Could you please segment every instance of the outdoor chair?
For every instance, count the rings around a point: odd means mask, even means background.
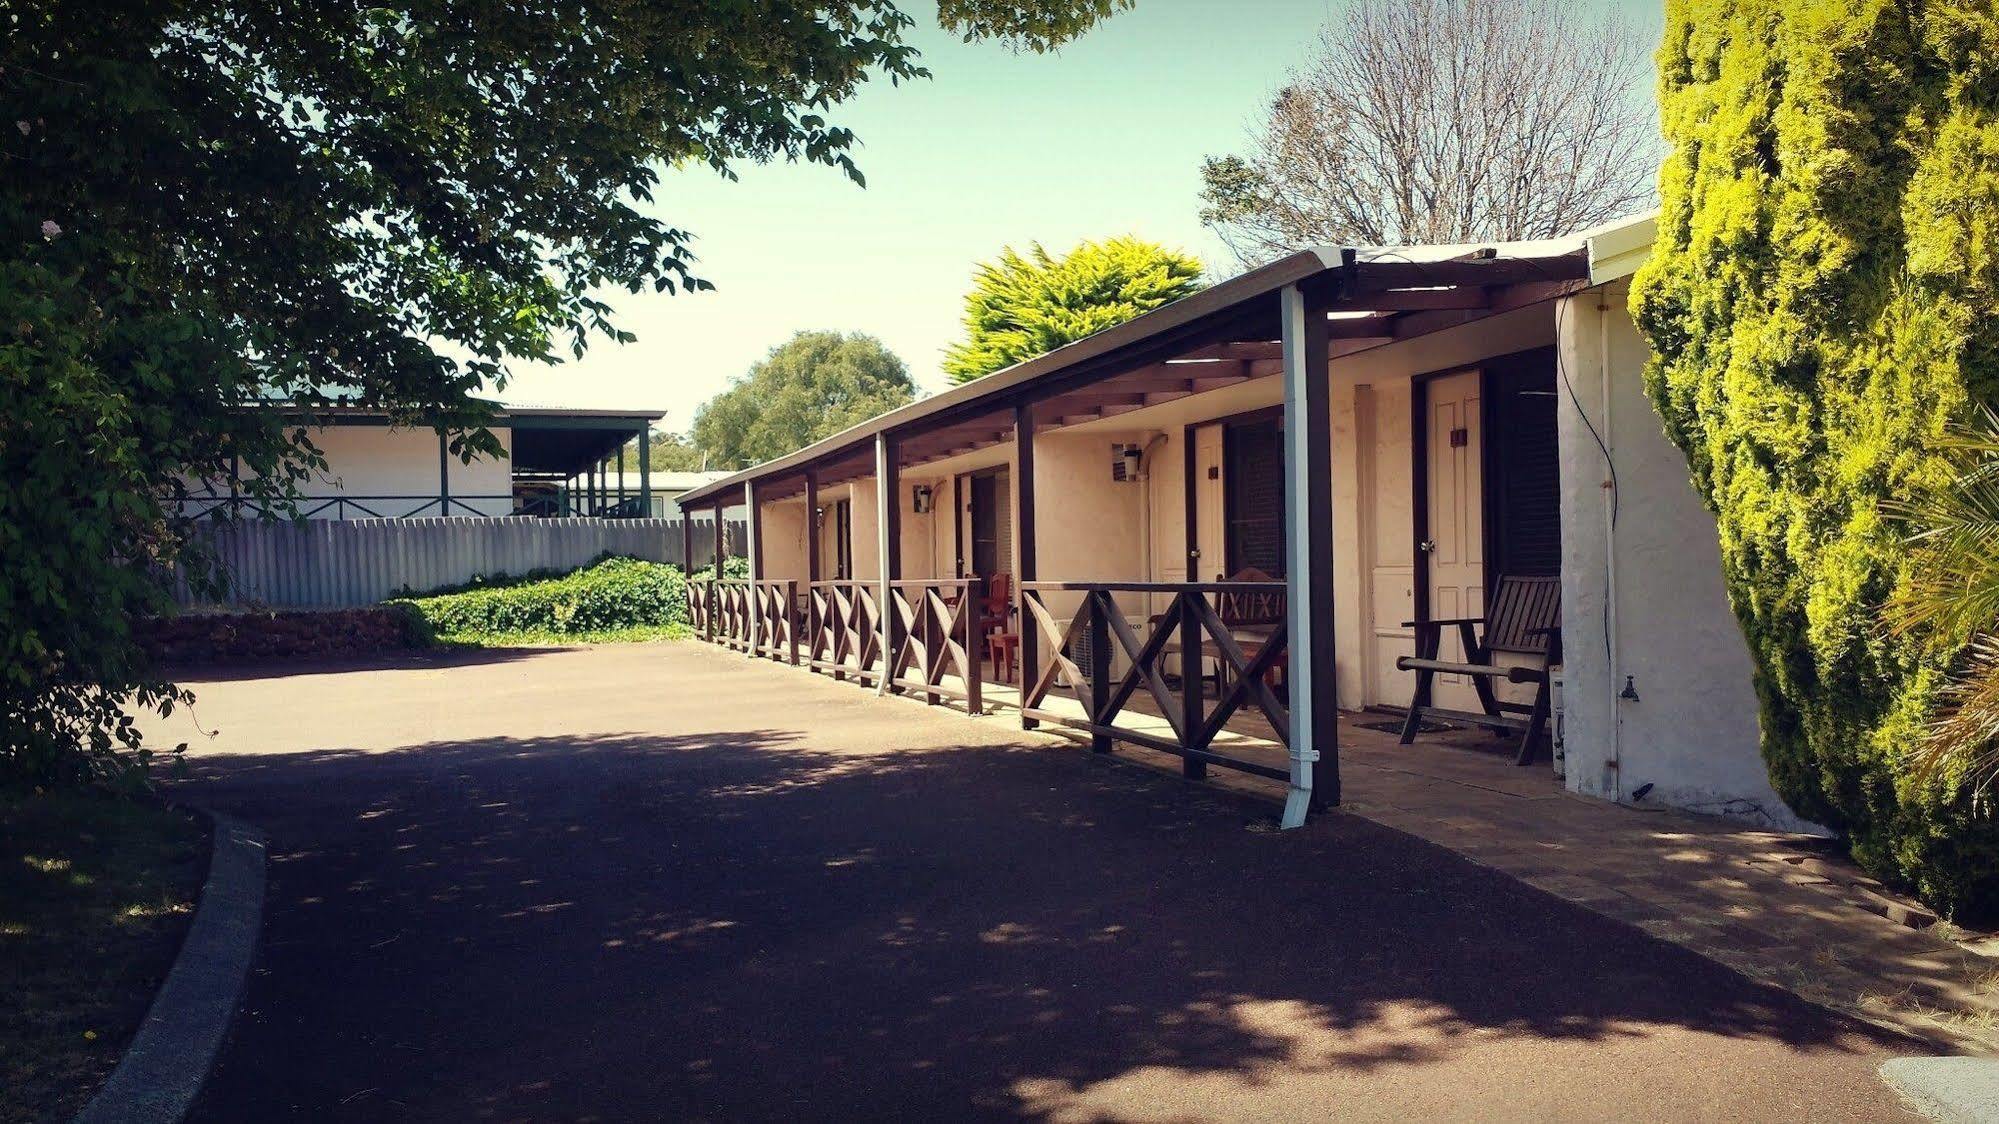
[[[1286,618],[1285,598],[1281,592],[1224,590],[1217,599],[1217,614],[1246,658],[1253,661]],[[1194,678],[1207,678],[1204,668],[1208,660],[1214,660],[1217,694],[1228,686],[1224,678],[1227,666],[1212,638],[1203,637]],[[1276,689],[1281,675],[1288,674],[1288,650],[1275,660],[1264,677],[1266,684]],[[1274,581],[1271,575],[1253,567],[1242,570],[1224,580],[1237,583]],[[1162,647],[1165,653],[1178,654],[1181,649],[1177,639],[1171,639]],[[1155,628],[1159,627],[1160,617],[1155,616],[1150,623]]]
[[[1465,722],[1497,731],[1522,730],[1515,764],[1530,765],[1550,718],[1550,687],[1548,668],[1561,661],[1559,577],[1502,577],[1488,600],[1486,616],[1403,622],[1415,631],[1415,655],[1397,658],[1397,668],[1416,672],[1416,686],[1401,733],[1401,744],[1412,743],[1425,716]],[[1440,673],[1470,677],[1482,711],[1459,711],[1430,705],[1435,676]],[[1493,680],[1534,684],[1533,702],[1521,703],[1498,698],[1493,688]],[[1453,626],[1459,630],[1464,662],[1438,659],[1444,628]],[[1542,667],[1498,663],[1496,655],[1543,657]]]
[[[1007,631],[1013,615],[1012,586],[1011,574],[1000,572],[987,577],[985,591],[974,607],[978,614],[978,634],[982,639],[992,633]]]

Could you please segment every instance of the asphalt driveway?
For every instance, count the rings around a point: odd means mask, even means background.
[[[1295,833],[1268,830],[1272,807],[1023,736],[1009,720],[972,720],[691,644],[412,658],[401,665],[211,678],[190,716],[155,725],[155,741],[195,740],[194,773],[178,793],[259,823],[270,833],[270,903],[246,1005],[194,1115],[201,1120],[1262,1119],[1896,1119],[1901,1111],[1873,1069],[1905,1046],[1427,844],[1349,815],[1331,815]]]

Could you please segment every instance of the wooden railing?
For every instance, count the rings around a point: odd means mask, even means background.
[[[759,656],[780,660],[796,665],[800,663],[798,628],[799,609],[798,600],[799,583],[795,580],[766,580],[753,583],[752,597],[755,622],[754,653]]]
[[[742,579],[708,580],[690,583],[690,587],[702,589],[701,600],[705,606],[696,623],[697,630],[707,639],[739,651],[750,651],[753,641],[754,606],[753,583]],[[695,598],[690,596],[690,608],[695,604]]]
[[[1227,756],[1210,748],[1235,712],[1251,704],[1268,720],[1279,740],[1289,744],[1289,707],[1266,680],[1287,663],[1288,647],[1283,611],[1285,582],[1136,583],[1037,581],[1020,584],[1021,620],[1034,622],[1024,644],[1040,639],[1048,660],[1023,691],[1021,702],[1024,717],[1090,733],[1093,749],[1107,753],[1118,740],[1182,756],[1188,775],[1201,775],[1208,762],[1277,779],[1288,779],[1286,769]],[[1146,691],[1173,732],[1170,739],[1119,722],[1140,687]],[[1165,610],[1135,629],[1116,600],[1119,594],[1168,598]],[[1085,717],[1044,706],[1059,677],[1066,681]],[[1210,707],[1202,689],[1203,660],[1217,659],[1225,682]],[[1080,595],[1076,609],[1063,620],[1045,603],[1049,593]],[[1254,638],[1237,639],[1246,622],[1254,628]],[[1121,675],[1115,671],[1120,653],[1126,668]],[[1087,668],[1076,657],[1086,652]]]
[[[686,606],[689,625],[696,635],[706,639],[713,639],[710,626],[713,619],[714,594],[712,581],[691,579],[686,582]]]
[[[810,582],[806,632],[806,665],[813,671],[830,672],[836,680],[852,677],[869,685],[879,681],[881,671],[880,618],[876,583],[856,578]]]
[[[932,706],[947,698],[963,701],[971,714],[983,714],[981,638],[978,634],[977,591],[985,587],[976,576],[955,579],[901,580],[888,583],[892,607],[896,615],[898,644],[889,670],[890,686],[922,696]],[[945,683],[945,676],[955,670],[961,684]]]

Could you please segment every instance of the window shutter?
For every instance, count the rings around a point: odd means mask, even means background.
[[[1493,578],[1559,575],[1561,554],[1560,491],[1556,414],[1555,356],[1551,348],[1511,357],[1488,369],[1488,470],[1493,479],[1489,517],[1492,525]]]

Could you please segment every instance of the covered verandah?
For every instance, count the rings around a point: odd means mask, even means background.
[[[1407,678],[1381,672],[1369,646],[1341,636],[1373,628],[1361,600],[1400,601],[1368,586],[1381,567],[1355,557],[1386,493],[1406,524],[1413,504],[1409,469],[1372,463],[1352,426],[1357,415],[1402,404],[1404,442],[1425,429],[1414,416],[1418,377],[1553,345],[1555,302],[1588,284],[1588,256],[1577,240],[1385,253],[1333,249],[1298,253],[1121,326],[880,418],[682,497],[683,508],[744,509],[750,528],[750,578],[698,583],[690,599],[697,629],[710,640],[887,691],[1075,730],[1102,753],[1120,742],[1177,755],[1190,777],[1217,765],[1282,781],[1287,826],[1340,799],[1338,711],[1389,701]],[[1374,383],[1400,387],[1373,399]]]

